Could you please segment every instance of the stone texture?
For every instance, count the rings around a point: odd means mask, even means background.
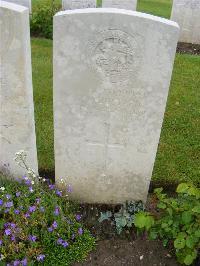
[[[117,8],[131,10],[135,11],[137,7],[137,0],[102,0],[102,7],[109,8]]]
[[[96,8],[96,0],[62,0],[62,6],[63,10],[70,10],[77,9],[92,8]]]
[[[13,4],[21,5],[28,8],[30,13],[32,12],[32,4],[31,0],[6,0],[6,2],[15,3]],[[0,0],[1,3],[2,0]]]
[[[0,47],[0,171],[7,172],[16,177],[22,176],[24,172],[13,160],[15,153],[20,150],[25,150],[28,154],[28,164],[37,172],[38,170],[35,133],[32,83],[31,60],[30,40],[29,21],[29,13],[27,8],[14,4],[1,1],[0,8],[0,34],[1,38]]]
[[[172,9],[171,20],[175,21],[179,24],[180,28],[180,36],[179,41],[189,43],[200,44],[200,0],[174,0]]]
[[[55,137],[55,165],[57,178],[65,178],[66,182],[72,185],[73,189],[72,197],[85,202],[96,203],[119,203],[129,200],[146,200],[162,124],[172,71],[179,30],[178,25],[174,22],[138,12],[119,9],[102,8],[100,9],[89,9],[59,12],[54,18],[54,115]]]

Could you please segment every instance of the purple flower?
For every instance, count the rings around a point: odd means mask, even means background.
[[[11,200],[10,202],[6,202],[5,205],[6,208],[11,208],[13,206],[13,202]]]
[[[50,184],[49,187],[50,191],[51,190],[55,189],[55,185],[54,184]]]
[[[74,240],[75,238],[75,234],[72,234],[71,239]]]
[[[11,209],[6,209],[5,208],[4,213],[8,213],[10,210]]]
[[[6,222],[4,225],[5,229],[6,228],[11,224],[8,222]]]
[[[11,235],[12,231],[11,233],[11,229],[6,229],[4,233],[4,234],[8,236]]]
[[[16,197],[19,197],[21,194],[21,192],[16,192]]]
[[[82,216],[79,214],[78,213],[75,217],[77,221],[80,221]]]
[[[67,191],[68,193],[72,193],[73,189],[72,191],[72,186],[70,185],[67,186]]]
[[[58,244],[62,245],[63,241],[60,237],[57,241],[57,245]]]
[[[32,205],[34,206],[29,207],[29,211],[30,213],[35,212],[36,208],[36,206]]]
[[[10,225],[12,228],[16,228],[16,224],[14,223],[10,223]]]
[[[25,218],[29,218],[30,216],[30,214],[28,213],[26,213],[24,214]]]
[[[1,239],[0,241],[0,246],[1,246],[3,242],[2,241]]]
[[[37,237],[33,235],[29,235],[29,239],[31,242],[35,242],[37,238]]]
[[[25,184],[29,186],[31,185],[31,179],[30,181],[29,179],[25,181]]]
[[[57,217],[59,215],[60,211],[59,207],[57,206],[55,209],[54,213]]]
[[[51,228],[50,226],[48,229],[49,232],[52,232],[53,230],[52,226]]]
[[[22,263],[18,260],[16,260],[13,262],[13,266],[17,266],[21,264]]]
[[[63,240],[62,246],[66,248],[68,246],[69,246],[68,242],[64,241]]]
[[[78,234],[81,235],[83,234],[83,229],[81,228],[78,229]]]
[[[37,256],[37,261],[43,261],[45,257],[45,255],[43,254],[39,254],[41,255]]]
[[[14,209],[14,213],[18,215],[20,212],[17,208],[15,211]]]
[[[11,236],[11,241],[15,241],[15,239],[16,239],[14,235]]]
[[[41,212],[44,212],[45,210],[45,208],[41,206],[40,209]]]
[[[56,190],[56,195],[60,197],[62,196],[62,192],[58,190]]]
[[[0,199],[0,206],[3,205],[3,201],[4,200]]]
[[[54,229],[58,227],[58,225],[56,221],[54,221],[52,225],[52,226]]]
[[[41,200],[40,198],[37,198],[36,201],[37,204],[39,204]]]
[[[11,195],[10,194],[6,194],[6,198],[9,199],[11,199]]]
[[[33,186],[29,187],[29,190],[31,193],[34,192],[33,188],[31,187]]]
[[[27,258],[24,258],[21,262],[22,266],[27,266],[28,264]]]

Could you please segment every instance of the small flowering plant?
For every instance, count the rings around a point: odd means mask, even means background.
[[[67,186],[61,191],[47,179],[39,178],[25,163],[26,155],[22,152],[18,152],[16,156],[15,160],[23,167],[27,170],[27,175],[20,179],[16,180],[9,180],[4,177],[1,178],[0,182],[0,264],[13,266],[22,265],[32,265],[45,263],[45,265],[71,265],[72,262],[79,261],[85,258],[92,249],[94,245],[95,241],[88,230],[84,228],[81,222],[81,216],[77,213],[75,213],[75,209],[66,197],[67,193],[71,192],[71,187]]]

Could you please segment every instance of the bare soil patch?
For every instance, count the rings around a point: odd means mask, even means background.
[[[177,51],[179,53],[185,54],[200,55],[200,46],[199,44],[195,44],[187,43],[180,42],[179,44],[178,42]]]

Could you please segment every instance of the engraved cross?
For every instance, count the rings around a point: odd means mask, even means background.
[[[124,148],[124,144],[117,143],[111,144],[109,143],[110,127],[110,123],[106,122],[105,121],[105,126],[106,132],[105,137],[105,141],[104,143],[98,142],[93,142],[87,141],[88,143],[88,145],[93,146],[97,146],[104,147],[104,171],[106,174],[107,165],[107,161],[109,148],[117,148],[121,149]]]

